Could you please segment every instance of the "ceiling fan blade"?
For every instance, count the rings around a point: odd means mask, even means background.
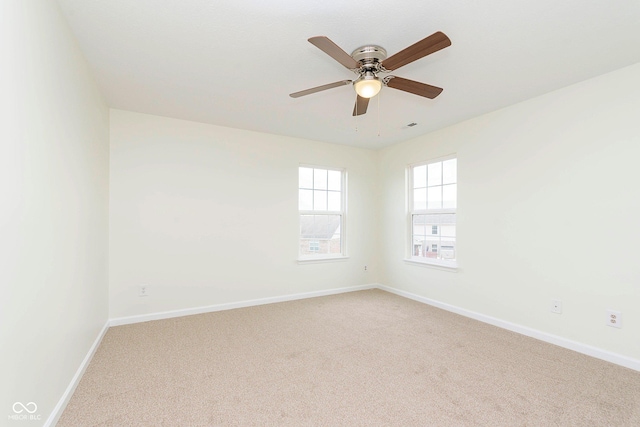
[[[358,95],[357,96],[357,97],[352,116],[357,116],[362,115],[366,113],[370,98],[365,98]]]
[[[389,87],[411,93],[417,95],[432,99],[438,96],[444,89],[438,87],[407,79],[399,77],[388,76],[392,78],[390,78],[386,84]]]
[[[316,87],[301,91],[289,94],[289,97],[296,98],[307,95],[322,91],[333,88],[350,84],[353,82],[350,80],[344,80],[342,81],[336,82]]]
[[[320,49],[347,68],[352,69],[358,69],[358,63],[349,55],[332,41],[328,38],[324,36],[318,36],[307,39],[308,41]]]
[[[443,32],[437,32],[412,45],[382,61],[382,65],[387,71],[395,70],[401,67],[451,45],[450,39]]]

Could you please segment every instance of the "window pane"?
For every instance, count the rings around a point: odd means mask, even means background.
[[[322,189],[326,190],[327,188],[327,170],[323,169],[314,169],[314,189]]]
[[[446,237],[455,237],[455,225],[443,225],[440,227],[440,231],[443,238]]]
[[[455,247],[455,239],[451,237],[442,237],[441,242],[441,246],[446,247]]]
[[[322,245],[322,240],[327,240],[332,239],[335,234],[340,234],[340,223],[341,215],[300,215],[301,237],[307,239],[320,240],[320,244]]]
[[[426,236],[427,232],[426,215],[412,215],[413,228],[413,232],[414,238],[417,236]]]
[[[313,231],[314,227],[314,221],[315,215],[300,215],[300,232],[301,238],[306,239],[313,239],[314,235]],[[310,242],[307,242],[307,246],[308,244]]]
[[[327,192],[325,191],[321,191],[315,190],[314,192],[313,190],[314,199],[314,203],[313,210],[327,210]]]
[[[413,192],[413,210],[423,210],[427,208],[426,204],[427,190],[426,188],[422,188],[420,189],[414,189]]]
[[[442,162],[437,163],[433,163],[428,165],[428,186],[442,185]]]
[[[320,242],[317,240],[310,240],[309,243],[309,251],[314,252],[318,252],[320,249]]]
[[[426,247],[425,246],[425,242],[423,237],[416,236],[415,235],[413,239],[412,256],[414,256],[421,257],[426,255],[424,255]]]
[[[431,258],[434,259],[438,257],[438,253],[439,241],[440,240],[431,238],[432,239],[426,239],[424,243],[424,247],[423,256],[427,258]]]
[[[455,209],[457,204],[457,184],[449,184],[451,185],[446,185],[442,187],[443,191],[443,208],[451,208]]]
[[[313,254],[338,254],[342,252],[341,245],[341,230],[340,226],[341,222],[341,215],[300,215],[300,253],[304,255]]]
[[[457,182],[457,159],[452,159],[443,162],[443,184],[449,184]]]
[[[328,170],[328,189],[334,191],[341,191],[341,181],[342,173],[339,171]]]
[[[426,165],[421,165],[423,166],[414,167],[413,170],[413,188],[418,188],[427,186],[426,185],[426,169],[427,169]]]
[[[305,255],[320,253],[320,241],[316,238],[315,227],[315,215],[300,215],[300,254]]]
[[[316,254],[320,252],[320,242],[314,236],[314,215],[300,215],[300,236],[299,251],[301,255],[305,255]]]
[[[415,224],[414,222],[413,229],[413,235],[417,237],[422,236],[422,237],[426,236],[426,226],[423,224]]]
[[[302,210],[312,210],[313,208],[313,191],[311,190],[305,190],[301,189],[300,191],[299,189],[299,209]]]
[[[311,168],[300,167],[299,170],[299,188],[304,188],[311,189],[313,184],[313,169]]]
[[[338,211],[342,209],[340,209],[341,201],[341,192],[329,191],[328,194],[328,210],[333,211]]]
[[[455,239],[451,238],[446,238],[444,236],[441,240],[440,251],[439,258],[447,260],[456,260],[456,252]]]
[[[447,213],[445,214],[428,214],[424,215],[425,219],[425,224],[430,226],[434,225],[438,225],[442,229],[443,226],[451,225],[455,226],[456,220],[456,213]],[[441,230],[441,234],[445,232]]]
[[[428,202],[427,209],[438,209],[442,208],[442,189],[441,185],[436,187],[432,187],[428,188],[428,192],[427,197]]]
[[[341,247],[341,241],[339,231],[337,232],[339,233],[334,234],[329,242],[328,253],[333,254],[339,254],[342,252]]]

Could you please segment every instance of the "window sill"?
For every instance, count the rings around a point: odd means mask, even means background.
[[[439,269],[446,271],[453,272],[457,272],[458,270],[457,262],[453,261],[440,261],[421,260],[413,258],[404,258],[405,263],[434,268]]]
[[[340,256],[324,256],[312,257],[298,258],[297,261],[298,264],[311,264],[316,263],[333,262],[346,261],[350,257],[346,256],[338,255]]]

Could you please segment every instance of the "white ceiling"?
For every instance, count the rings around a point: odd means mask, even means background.
[[[244,129],[377,149],[640,61],[640,0],[542,0],[530,1],[496,0],[431,1],[419,0],[317,1],[283,0],[58,0],[107,100],[111,107]],[[443,31],[452,41],[452,46],[397,70],[392,74],[445,88],[438,98],[431,100],[389,88],[371,100],[367,114],[356,119],[351,116],[356,94],[349,85],[294,99],[287,94],[356,76],[306,40],[311,36],[326,35],[348,53],[365,44],[380,44],[391,55],[436,31]],[[412,122],[419,124],[411,129],[405,126]]]

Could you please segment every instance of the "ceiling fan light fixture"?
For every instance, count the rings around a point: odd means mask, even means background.
[[[295,98],[338,87],[344,84],[352,84],[358,96],[357,96],[352,116],[358,116],[366,113],[370,98],[375,97],[380,91],[383,85],[397,90],[432,99],[438,96],[443,90],[442,88],[411,80],[389,75],[381,79],[378,75],[388,73],[447,47],[451,45],[451,40],[443,33],[438,31],[389,57],[385,49],[376,45],[366,45],[358,48],[350,55],[325,36],[317,36],[309,38],[309,42],[351,71],[357,74],[356,81],[344,80],[289,94],[291,98]]]
[[[380,91],[382,87],[382,83],[380,79],[371,72],[367,72],[359,78],[353,83],[355,91],[360,97],[365,98],[371,98],[377,95]]]

